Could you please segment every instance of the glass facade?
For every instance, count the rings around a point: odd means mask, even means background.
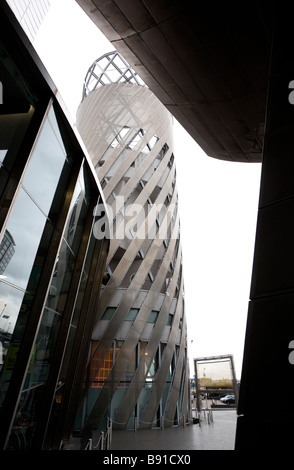
[[[79,401],[95,313],[95,300],[99,294],[109,241],[95,239],[93,232],[95,206],[104,202],[99,183],[81,146],[50,86],[50,79],[43,76],[35,61],[24,47],[4,11],[0,21],[1,50],[0,77],[3,89],[3,103],[0,110],[0,343],[0,440],[2,449],[16,450],[37,449],[58,449],[70,435]]]
[[[6,0],[16,16],[22,27],[31,41],[33,41],[47,12],[50,7],[50,0]]]

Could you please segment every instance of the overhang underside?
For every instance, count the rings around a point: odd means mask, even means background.
[[[222,2],[220,6],[206,2],[208,6],[199,6],[199,2],[183,0],[76,0],[112,44],[114,49],[118,50],[158,98],[195,140],[208,156],[228,161],[247,162],[262,162],[262,154],[273,23],[273,14],[270,5],[263,6],[259,1],[243,3],[241,8],[237,1],[235,8]]]

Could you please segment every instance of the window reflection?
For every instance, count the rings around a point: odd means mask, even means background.
[[[9,332],[11,336],[18,318],[22,301],[26,290],[35,292],[44,261],[44,256],[35,260],[36,255],[46,222],[44,213],[48,214],[54,197],[66,158],[65,152],[53,109],[51,108],[38,139],[23,180],[23,186],[20,190],[10,215],[6,230],[0,244],[0,305],[6,305],[5,316],[9,317]],[[0,367],[7,352],[6,344],[1,341],[0,352]],[[26,297],[27,301],[22,305],[23,313],[31,300],[27,292]],[[0,321],[0,329],[3,325],[3,321]],[[46,241],[48,243],[49,228]],[[58,196],[62,197],[63,192]],[[46,250],[46,246],[41,248]],[[24,325],[22,320],[20,324]]]
[[[77,298],[75,308],[72,319],[72,325],[77,326],[79,321],[82,314],[83,305],[84,297],[89,277],[89,274],[93,260],[93,255],[96,243],[96,239],[92,235],[88,247],[87,255],[81,277],[81,281]]]
[[[25,192],[21,189],[12,211],[7,228],[1,243],[2,248],[6,245],[6,250],[7,257],[5,261],[2,265],[4,269],[0,277],[0,308],[3,312],[0,323],[1,333],[1,344],[0,371],[3,366],[5,372],[10,376],[15,359],[13,350],[8,353],[8,348],[15,326],[19,318],[19,325],[16,335],[20,337],[27,318],[27,312],[32,299],[32,295],[25,292],[27,288],[35,290],[39,277],[41,267],[36,264],[33,266],[38,247],[46,221],[44,216]],[[10,252],[7,252],[10,243]],[[28,281],[30,277],[30,282],[28,287]],[[19,317],[20,312],[24,314]],[[5,305],[5,311],[2,310]]]
[[[81,242],[88,210],[88,206],[84,197],[88,190],[87,180],[83,178],[83,170],[82,168],[72,199],[68,219],[63,235],[46,301],[46,306],[42,314],[42,318],[26,378],[18,411],[19,416],[25,416],[30,428],[31,435],[33,434],[36,423],[34,417],[42,402],[42,396],[49,374],[62,319],[69,293],[72,279],[76,265],[76,258]],[[74,318],[77,323],[82,307],[82,301],[87,281],[87,272],[83,270],[80,274],[80,287],[76,299],[76,314]],[[69,355],[77,328],[72,328],[65,350],[64,361],[62,365],[62,379],[58,381],[63,384],[68,364]],[[88,257],[85,267],[89,269],[91,257]],[[59,393],[61,399],[62,386]],[[92,251],[95,244],[91,244]],[[22,430],[26,427],[21,425]]]
[[[7,149],[0,149],[0,162],[3,162],[7,152]]]
[[[14,253],[6,267],[5,271],[2,276],[3,280],[23,289],[26,289],[29,277],[46,220],[44,216],[22,188],[19,193],[11,214],[7,227],[7,229],[14,241]]]
[[[80,177],[75,189],[69,213],[68,221],[64,233],[64,235],[56,263],[47,301],[47,306],[59,312],[63,311],[69,290],[70,284],[76,261],[76,257],[81,241],[88,210],[84,197],[84,192],[80,183]]]
[[[4,366],[6,358],[7,358],[9,345],[11,340],[13,330],[16,320],[22,301],[24,294],[24,292],[6,284],[0,281],[0,372]],[[6,372],[12,369],[10,364],[6,364]],[[3,391],[0,384],[0,404],[2,400],[1,392]]]
[[[79,180],[74,193],[70,210],[70,214],[66,229],[65,230],[64,238],[75,255],[77,254],[82,234],[84,228],[85,220],[88,210],[84,196],[85,194],[85,190],[82,190]]]
[[[8,230],[6,230],[3,237],[2,241],[0,244],[0,276],[3,274],[6,268],[15,252],[15,242],[12,236]]]
[[[58,331],[58,327],[60,323],[60,316],[51,310],[46,308],[43,313],[42,319],[35,345],[33,354],[31,358],[29,369],[26,378],[24,388],[25,390],[29,388],[41,385],[47,380],[51,361],[52,353],[53,353],[56,341],[56,336],[55,332]]]
[[[40,135],[27,169],[23,182],[24,186],[20,189],[12,209],[5,232],[0,245],[0,309],[5,306],[5,310],[0,319],[0,351],[1,391],[0,402],[4,399],[15,363],[20,343],[28,317],[44,262],[53,227],[43,213],[49,212],[51,205],[65,160],[65,154],[63,150],[56,131],[51,124],[54,117],[52,109]]]
[[[63,312],[69,289],[71,278],[74,268],[75,258],[72,251],[69,247],[64,239],[63,239],[57,261],[55,266],[54,273],[51,283],[47,300],[46,305],[51,309],[58,312]]]
[[[23,185],[42,210],[48,215],[52,201],[60,176],[65,160],[65,150],[59,133],[56,127],[54,130],[52,124],[55,120],[53,109],[51,109],[48,118],[45,123],[35,148],[27,170],[23,180]]]

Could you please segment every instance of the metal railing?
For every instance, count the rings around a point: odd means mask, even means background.
[[[112,438],[112,421],[109,417],[107,427],[105,431],[100,431],[98,435],[98,440],[95,445],[94,443],[95,439],[91,438],[89,439],[87,444],[84,450],[109,450],[111,446]]]
[[[108,418],[107,427],[105,431],[98,431],[95,437],[89,438],[84,450],[110,450],[111,448],[112,436],[113,424],[118,424],[122,425],[127,423],[118,423]],[[195,424],[195,418],[190,418],[184,415],[183,415],[172,422],[166,418],[162,417],[161,416],[159,429],[165,429],[165,422],[171,424],[174,426],[178,426],[182,425],[184,427],[191,424]],[[196,414],[197,423],[201,426],[202,416],[200,416],[203,414],[204,421],[207,419],[209,425],[213,421],[213,417],[212,410],[202,410],[202,412]],[[155,423],[149,423],[142,421],[136,423],[134,430],[136,431],[138,428],[140,423],[142,424],[151,425]]]

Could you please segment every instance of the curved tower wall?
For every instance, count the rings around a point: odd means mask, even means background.
[[[171,115],[147,87],[131,83],[112,83],[96,88],[81,102],[77,116],[77,125],[99,177],[107,204],[109,217],[113,222],[110,232],[111,240],[103,287],[97,311],[96,325],[93,332],[91,357],[88,370],[89,382],[85,426],[92,429],[104,426],[106,417],[111,417],[114,426],[120,428],[155,427],[161,425],[164,418],[164,426],[173,425],[188,417],[188,369],[186,335],[186,322],[184,310],[181,245],[179,241],[179,229],[178,198],[175,182],[176,176],[173,148]],[[103,213],[101,213],[101,224],[97,226],[97,237],[103,229]]]

